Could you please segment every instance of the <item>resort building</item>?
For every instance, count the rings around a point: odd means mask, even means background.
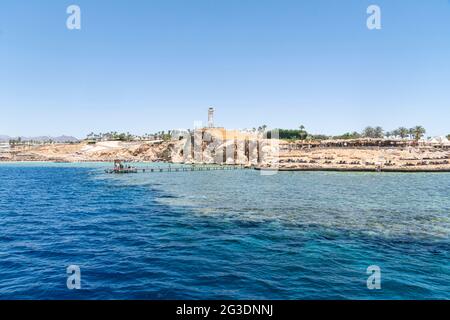
[[[5,152],[9,152],[10,150],[10,144],[7,142],[0,142],[0,153]]]

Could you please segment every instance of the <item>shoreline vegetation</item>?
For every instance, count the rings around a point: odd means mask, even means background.
[[[336,171],[371,172],[375,171],[390,172],[450,172],[450,143],[446,140],[436,141],[420,140],[425,130],[418,126],[411,133],[410,139],[391,137],[374,138],[366,137],[331,139],[308,139],[309,135],[302,125],[297,133],[292,130],[279,132],[279,139],[275,138],[274,131],[265,131],[265,135],[261,135],[261,127],[254,131],[227,130],[223,128],[205,128],[173,135],[161,132],[161,139],[131,141],[86,139],[78,142],[42,144],[14,144],[0,150],[0,162],[110,162],[117,160],[128,162],[163,162],[185,164],[203,164],[238,165],[261,170],[300,171]],[[365,132],[375,136],[380,136],[380,129],[367,127]],[[201,142],[194,146],[194,140]],[[295,137],[296,133],[302,137]]]

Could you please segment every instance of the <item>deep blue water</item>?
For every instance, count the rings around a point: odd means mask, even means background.
[[[429,174],[288,172],[266,177],[252,170],[139,174],[118,176],[103,174],[104,164],[67,165],[41,164],[0,164],[0,299],[334,299],[450,299],[450,174]],[[81,290],[68,290],[66,286],[66,267],[72,263],[81,267]],[[381,290],[368,290],[366,269],[370,264],[381,267]]]

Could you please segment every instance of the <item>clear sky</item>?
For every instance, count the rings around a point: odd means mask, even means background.
[[[189,128],[198,120],[206,121],[208,105],[216,107],[216,124],[232,128],[250,128],[265,124],[270,127],[297,128],[301,123],[312,133],[338,134],[354,130],[361,131],[366,125],[379,125],[388,130],[401,126],[424,125],[428,131],[427,135],[450,134],[450,4],[448,0],[312,0],[308,1],[296,0],[96,0],[50,1],[1,0],[0,5],[0,134],[17,135],[73,135],[83,138],[88,132],[127,131],[139,134],[177,128]],[[381,6],[382,30],[368,30],[366,26],[367,8],[371,3]],[[66,7],[75,3],[81,7],[81,30],[67,30],[66,25]]]

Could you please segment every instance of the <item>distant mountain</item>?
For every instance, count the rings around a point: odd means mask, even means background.
[[[71,142],[77,142],[80,140],[72,136],[61,135],[63,136],[61,136],[56,137],[46,136],[28,137],[20,136],[21,140],[24,141],[33,141],[44,142],[53,141],[58,143]],[[12,137],[5,135],[0,135],[0,142],[7,142],[12,139],[18,139],[19,137]]]
[[[6,142],[10,140],[10,137],[5,135],[0,135],[0,142]]]
[[[68,136],[62,135],[63,136],[55,137],[54,136],[53,141],[60,142],[77,142],[80,140],[72,136]]]

